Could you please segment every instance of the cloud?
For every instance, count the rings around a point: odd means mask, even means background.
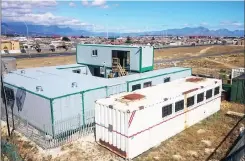
[[[109,8],[109,5],[107,5],[105,0],[94,0],[90,2],[87,0],[82,0],[82,5],[86,6],[90,6],[99,7],[105,9]]]
[[[90,25],[89,24],[73,18],[61,16],[54,15],[53,13],[49,12],[47,8],[50,8],[50,10],[55,6],[57,5],[56,1],[52,0],[43,1],[39,0],[27,1],[28,0],[24,1],[7,1],[9,2],[4,1],[2,4],[2,16],[3,20],[5,20],[17,22],[24,22],[32,24],[47,25],[55,25],[76,28],[81,29],[88,25]],[[41,10],[43,11],[39,13],[36,9],[38,7],[40,11]],[[74,6],[74,5],[70,3],[69,6]]]
[[[82,0],[82,5],[86,6],[90,5],[89,4],[88,0]]]
[[[242,23],[243,22],[233,21],[225,20],[227,21],[222,21],[220,22],[220,26],[225,27],[242,28],[244,28],[244,22]]]
[[[104,5],[106,1],[104,0],[96,0],[92,1],[91,5],[94,6],[100,6]]]
[[[109,8],[109,5],[104,5],[100,7],[106,9]]]
[[[70,7],[75,7],[77,5],[75,3],[71,2],[69,4]]]
[[[203,22],[199,24],[202,26],[206,26],[210,25],[206,22]]]

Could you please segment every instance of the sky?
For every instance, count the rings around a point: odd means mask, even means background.
[[[79,1],[66,1],[48,0],[44,1],[38,0],[24,0],[20,1],[6,0],[2,0],[2,19],[8,21],[13,21],[24,22],[28,24],[57,25],[61,27],[70,27],[76,29],[82,29],[96,31],[132,32],[153,31],[157,31],[166,29],[170,29],[188,27],[195,27],[202,26],[211,29],[215,29],[226,28],[230,30],[237,30],[244,29],[244,1],[193,1],[122,1],[113,1],[97,0],[89,1],[85,0]]]

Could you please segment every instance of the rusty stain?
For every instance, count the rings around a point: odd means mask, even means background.
[[[183,95],[184,93],[184,95],[192,92],[198,90],[198,88],[194,88],[194,89],[189,90],[182,93]]]
[[[190,78],[186,79],[186,82],[197,82],[205,80],[205,78],[197,77],[193,78]]]
[[[116,147],[111,144],[109,144],[109,143],[104,141],[100,139],[99,138],[99,143],[106,148],[110,150],[120,156],[124,158],[128,157],[127,156],[126,152],[121,150],[122,149],[120,149]]]
[[[144,98],[145,96],[140,94],[134,93],[133,94],[129,94],[124,96],[123,99],[132,100],[130,101],[137,100]]]

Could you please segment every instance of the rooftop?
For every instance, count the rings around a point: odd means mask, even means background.
[[[186,70],[190,70],[190,68],[175,67],[156,70],[148,72],[142,73],[132,73],[126,76],[114,78],[103,78],[85,74],[86,72],[80,74],[74,73],[69,70],[63,70],[61,69],[78,68],[87,68],[87,66],[78,64],[73,64],[69,65],[53,66],[47,67],[43,67],[24,69],[20,69],[12,72],[4,76],[4,83],[14,86],[18,88],[24,88],[28,91],[39,95],[48,98],[54,98],[66,95],[77,93],[84,91],[102,87],[125,83],[127,82],[153,78],[154,77]],[[41,86],[44,91],[36,91],[37,86]],[[76,84],[76,86],[72,87],[72,84]]]
[[[179,79],[171,82],[165,83],[150,87],[141,89],[131,92],[123,93],[111,96],[112,97],[97,100],[97,103],[102,104],[109,106],[109,105],[113,105],[113,108],[123,111],[129,111],[138,110],[140,106],[146,106],[151,105],[151,102],[154,102],[163,100],[167,101],[178,96],[180,96],[184,94],[184,93],[188,93],[204,87],[206,87],[215,84],[215,82],[220,82],[221,84],[221,80],[216,79],[204,78],[206,79],[201,79],[198,81],[188,81],[191,79],[196,79],[199,77],[190,76],[190,77]],[[131,100],[129,99],[125,99],[125,96],[128,97],[128,95],[132,95],[132,94],[141,96],[139,97],[141,98]],[[159,91],[161,91],[161,93],[159,96]]]

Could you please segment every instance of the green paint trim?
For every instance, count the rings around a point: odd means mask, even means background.
[[[116,45],[110,45],[96,44],[77,44],[77,46],[83,46],[98,47],[106,47],[121,48],[140,48],[135,46],[130,46]]]
[[[54,101],[50,100],[50,104],[51,114],[51,121],[52,127],[52,131],[53,137],[55,135],[54,130],[54,119],[53,106],[53,102]]]
[[[51,98],[45,96],[38,93],[33,92],[22,87],[19,87],[15,85],[13,85],[9,83],[3,82],[5,84],[11,86],[15,88],[24,90],[29,93],[39,96],[46,99],[50,100]]]
[[[87,67],[85,66],[75,66],[74,67],[70,67],[58,68],[55,69],[67,69],[74,68]]]
[[[130,83],[139,81],[153,78],[166,75],[170,74],[177,73],[185,71],[191,70],[191,68],[186,68],[188,69],[185,69],[173,72],[166,73],[157,75],[144,78],[136,79],[131,81],[127,81],[127,83]]]
[[[84,93],[89,92],[95,90],[106,88],[108,87],[106,86],[102,86],[100,87],[94,88],[83,91]]]
[[[147,67],[141,68],[141,72],[151,71],[155,68],[152,66]]]
[[[59,99],[60,98],[67,97],[73,95],[80,94],[81,92],[85,93],[91,91],[100,89],[108,87],[106,86],[102,86],[100,87],[94,88],[82,91],[77,92],[64,95],[52,98],[51,100]]]
[[[142,47],[140,47],[139,60],[139,71],[141,74],[142,70]]]
[[[127,92],[129,92],[129,82],[127,82]]]
[[[76,62],[78,65],[78,57],[77,46],[76,47]]]
[[[155,53],[154,52],[155,50],[153,46],[153,54],[152,63],[152,67],[154,71],[154,57]]]
[[[84,65],[94,67],[104,67],[104,66],[98,65],[89,64],[83,63],[79,63],[77,64]],[[112,67],[105,66],[106,68],[107,68],[111,69]]]
[[[83,117],[82,115],[83,119],[83,127],[85,127],[85,113],[84,100],[84,92],[81,92],[82,98],[82,113]]]

